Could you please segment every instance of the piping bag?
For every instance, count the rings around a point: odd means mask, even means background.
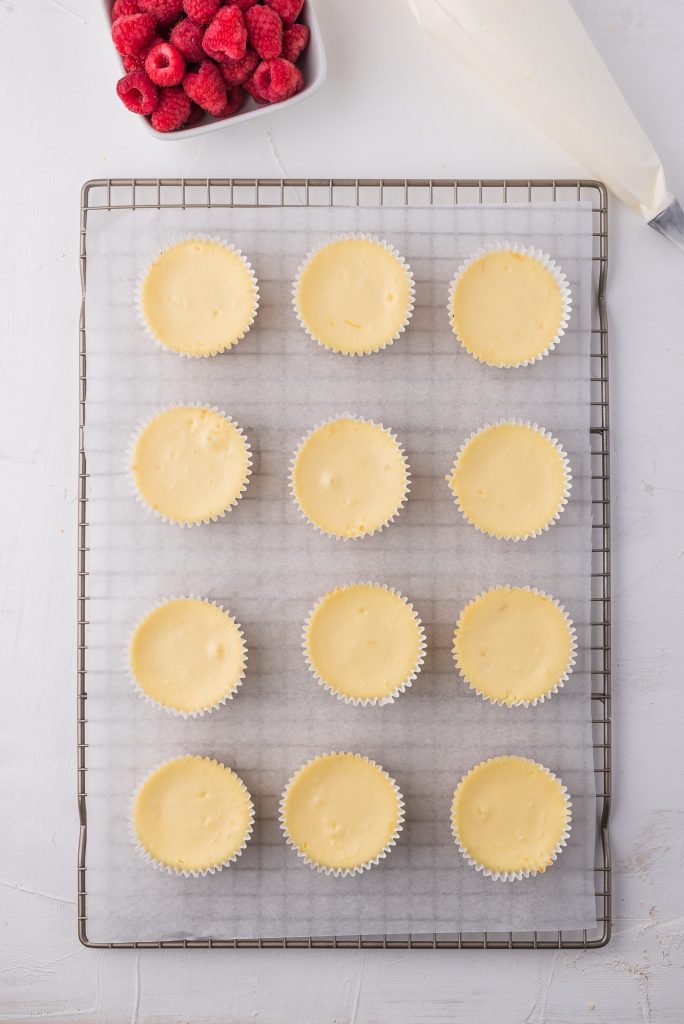
[[[649,224],[684,250],[684,213],[677,199],[667,189],[663,167],[651,142],[639,124],[568,0],[407,0],[421,27],[443,45],[601,180],[627,205],[636,209]]]

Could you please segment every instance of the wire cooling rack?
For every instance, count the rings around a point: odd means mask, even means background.
[[[592,180],[354,179],[102,179],[86,182],[81,195],[79,260],[82,296],[79,326],[79,409],[77,607],[77,780],[79,819],[77,890],[78,937],[83,945],[95,948],[206,948],[513,949],[592,949],[604,946],[610,941],[612,916],[611,863],[608,823],[611,799],[611,597],[608,334],[605,301],[608,251],[606,187]],[[591,652],[592,658],[592,724],[597,796],[597,846],[594,872],[598,927],[593,931],[451,933],[268,938],[95,942],[88,939],[87,886],[87,701],[88,549],[87,460],[84,446],[87,382],[87,341],[85,307],[87,276],[87,222],[89,210],[112,210],[208,208],[223,209],[242,206],[361,205],[438,205],[580,201],[591,201],[593,213],[593,315],[591,345],[591,425],[593,533]]]

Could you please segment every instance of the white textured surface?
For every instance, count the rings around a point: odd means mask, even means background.
[[[0,418],[1,519],[0,598],[3,781],[0,859],[0,1020],[167,1021],[273,1024],[488,1021],[541,1022],[681,1022],[684,985],[684,903],[680,871],[684,838],[680,729],[684,708],[682,685],[682,408],[684,257],[617,204],[612,205],[609,307],[612,346],[615,740],[614,862],[616,935],[605,951],[587,954],[279,953],[112,953],[83,950],[75,940],[74,657],[74,569],[78,187],[86,177],[110,175],[336,174],[341,175],[577,175],[583,171],[420,38],[407,11],[391,0],[318,3],[330,61],[329,80],[317,96],[286,114],[187,144],[162,144],[148,138],[112,96],[114,65],[98,7],[88,0],[0,0],[0,51],[5,87],[2,238],[3,321]],[[578,10],[664,160],[672,190],[684,196],[684,143],[678,121],[684,76],[680,57],[684,12],[678,0],[577,0]]]

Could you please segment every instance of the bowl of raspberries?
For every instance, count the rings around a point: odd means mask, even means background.
[[[124,73],[115,86],[119,98],[129,111],[139,115],[152,133],[160,138],[187,137],[260,116],[276,103],[284,107],[311,95],[324,80],[326,69],[323,46],[311,0],[105,0],[105,10],[110,19],[112,40],[122,62]]]

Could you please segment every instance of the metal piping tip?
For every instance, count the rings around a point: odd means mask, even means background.
[[[679,248],[684,251],[684,212],[676,198],[654,218],[648,222],[650,226],[673,242]]]

